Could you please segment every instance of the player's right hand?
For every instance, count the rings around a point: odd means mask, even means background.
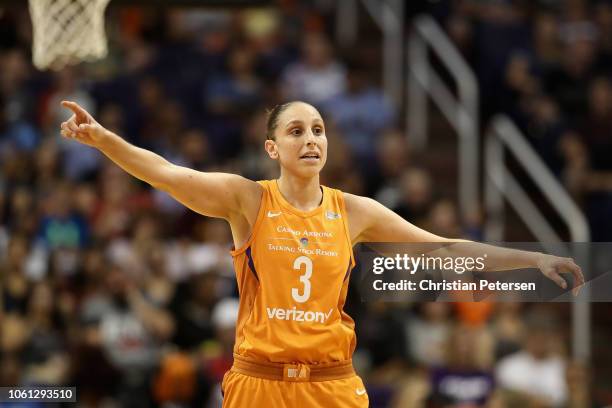
[[[69,101],[62,101],[60,105],[71,110],[73,114],[66,122],[62,122],[61,127],[61,133],[64,137],[95,147],[99,147],[102,142],[108,137],[108,131],[97,122],[88,112],[75,102]]]

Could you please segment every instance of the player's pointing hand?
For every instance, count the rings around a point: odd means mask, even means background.
[[[75,102],[69,101],[62,101],[62,106],[71,110],[73,114],[66,122],[62,122],[61,127],[61,134],[65,137],[97,148],[107,135],[107,130],[98,123],[88,112]]]

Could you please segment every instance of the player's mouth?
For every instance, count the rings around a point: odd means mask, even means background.
[[[300,155],[300,160],[302,160],[308,162],[316,162],[320,161],[320,154],[316,152],[309,152],[305,154],[301,156]]]

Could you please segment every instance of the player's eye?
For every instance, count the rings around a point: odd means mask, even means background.
[[[295,128],[291,130],[291,134],[295,136],[300,136],[302,134],[302,130],[299,128]]]
[[[323,128],[317,126],[317,127],[314,128],[313,132],[315,135],[319,135],[323,134]]]

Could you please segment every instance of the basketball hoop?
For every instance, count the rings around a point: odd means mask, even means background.
[[[103,58],[107,53],[107,43],[104,24],[104,14],[106,7],[110,0],[29,0],[30,12],[33,30],[33,63],[40,70],[51,69],[58,70],[69,64],[73,64],[83,61],[91,61]]]

